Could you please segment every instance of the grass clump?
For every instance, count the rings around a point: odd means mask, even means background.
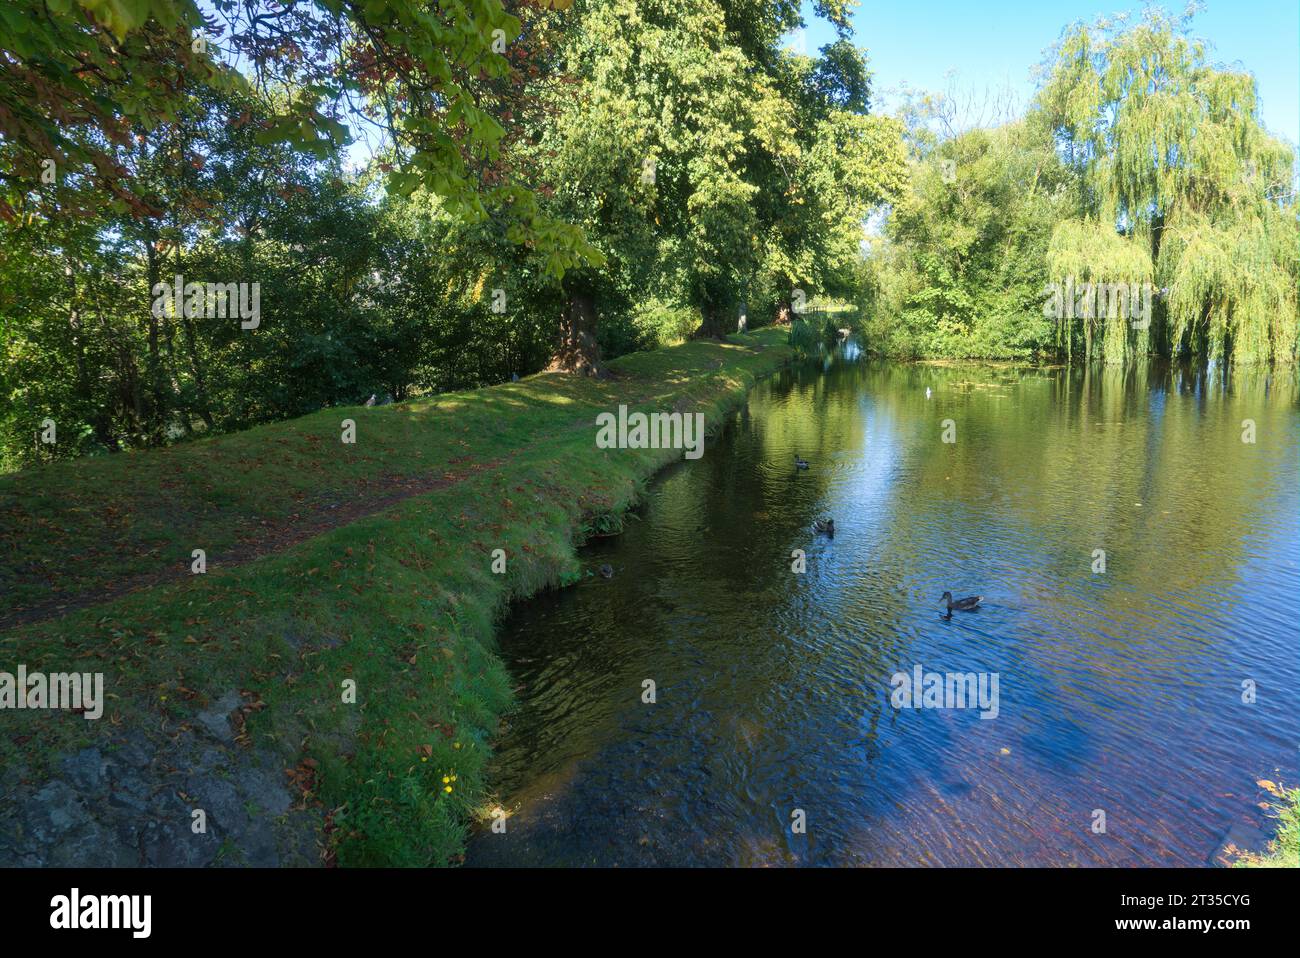
[[[1278,824],[1276,837],[1263,852],[1243,852],[1234,863],[1234,867],[1291,868],[1300,867],[1300,788],[1286,790],[1270,782],[1260,782],[1278,801],[1271,803]]]

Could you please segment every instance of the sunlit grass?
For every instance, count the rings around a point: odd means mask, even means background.
[[[1300,867],[1300,788],[1287,790],[1275,786],[1266,789],[1280,801],[1271,803],[1278,823],[1276,836],[1266,849],[1259,851],[1245,851],[1234,863],[1236,867],[1293,868]],[[1273,783],[1260,783],[1268,787]]]

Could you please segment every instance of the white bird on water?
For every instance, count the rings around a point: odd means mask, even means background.
[[[931,391],[930,387],[926,387],[926,396],[927,400],[931,398]]]

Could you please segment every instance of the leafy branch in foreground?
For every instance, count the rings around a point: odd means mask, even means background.
[[[592,257],[578,230],[543,215],[527,188],[502,178],[500,144],[506,130],[485,105],[501,85],[520,82],[504,51],[520,31],[520,21],[497,0],[470,0],[446,6],[411,0],[285,0],[272,6],[257,0],[214,0],[206,17],[195,0],[19,0],[0,9],[0,155],[4,167],[0,217],[27,221],[68,213],[86,214],[100,203],[140,216],[159,215],[128,170],[112,153],[172,122],[198,88],[255,96],[275,109],[258,132],[260,143],[284,143],[324,160],[360,135],[392,156],[387,185],[402,196],[421,186],[441,197],[448,210],[473,221],[500,214],[513,222],[512,236],[543,251],[553,274]]]

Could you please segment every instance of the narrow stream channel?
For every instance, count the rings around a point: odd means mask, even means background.
[[[481,829],[470,842],[467,865],[1203,865],[1234,823],[1270,830],[1257,779],[1297,784],[1300,750],[1300,411],[1295,380],[1163,368],[1083,370],[875,364],[847,353],[786,372],[759,385],[702,457],[664,472],[622,536],[597,542],[582,557],[592,570],[608,562],[616,572],[517,606],[503,631],[501,650],[521,691],[495,758],[495,786],[510,815],[504,835]],[[998,674],[996,718],[972,708],[894,708],[892,675],[924,671]],[[985,596],[978,611],[941,618],[940,594]],[[813,521],[833,516],[835,538],[814,535]],[[806,550],[806,573],[792,572],[792,550]],[[656,702],[642,702],[644,680],[654,680]],[[1254,421],[1255,443],[1242,442],[1245,419]],[[796,808],[807,818],[803,834],[791,829]],[[941,441],[946,419],[953,420],[956,442]],[[1254,682],[1255,702],[1243,702],[1245,682]]]

